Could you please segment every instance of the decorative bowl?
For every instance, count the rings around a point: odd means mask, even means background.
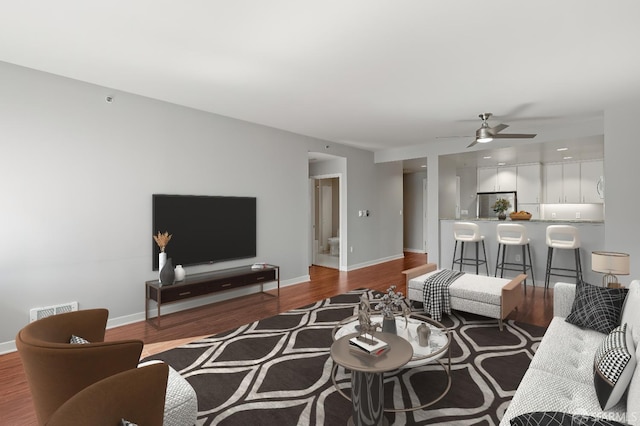
[[[510,213],[509,217],[513,220],[530,220],[532,216],[532,214],[528,212],[524,211],[517,211],[519,212],[514,212]]]

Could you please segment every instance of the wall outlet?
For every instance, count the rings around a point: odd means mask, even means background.
[[[520,256],[519,254],[515,256],[515,261],[517,262],[521,262],[521,254]]]
[[[556,218],[556,214],[554,211],[552,214],[551,212],[551,218],[553,218],[551,219]]]
[[[468,215],[468,210],[461,210],[461,215],[466,215],[464,216]]]
[[[580,212],[576,212],[575,217],[576,219],[580,219],[581,218],[581,214]]]
[[[354,250],[353,246],[350,246],[350,251],[352,254]]]

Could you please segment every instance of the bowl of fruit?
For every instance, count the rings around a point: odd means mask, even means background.
[[[511,219],[512,220],[530,220],[532,216],[532,214],[528,212],[524,211],[520,211],[516,212],[513,212],[509,215]]]

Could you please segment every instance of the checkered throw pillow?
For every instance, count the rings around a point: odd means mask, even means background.
[[[90,342],[83,338],[75,335],[72,335],[69,343],[74,344],[86,344],[90,343]]]
[[[635,350],[630,327],[629,328],[626,323],[614,329],[604,340],[596,352],[594,359],[594,385],[602,410],[608,410],[618,403],[629,385],[636,367]]]
[[[623,305],[628,289],[624,288],[616,289],[600,287],[583,282],[576,285],[576,293],[570,314],[567,316],[566,321],[577,326],[595,330],[605,334],[610,333],[613,329],[619,325]]]

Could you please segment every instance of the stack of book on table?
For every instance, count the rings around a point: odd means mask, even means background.
[[[375,356],[379,356],[386,352],[389,348],[387,343],[369,334],[363,334],[363,335],[352,337],[350,340],[350,349],[354,352],[359,353],[363,353]]]

